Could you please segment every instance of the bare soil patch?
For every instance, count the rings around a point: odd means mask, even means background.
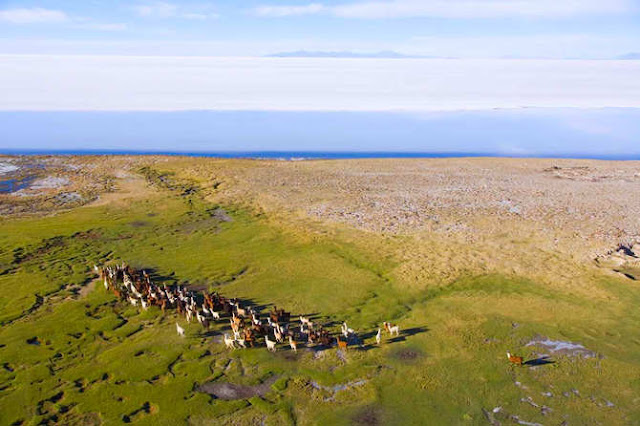
[[[398,350],[393,351],[390,356],[394,359],[402,361],[406,361],[408,362],[415,361],[423,356],[422,352],[415,348],[406,347]]]
[[[374,426],[383,424],[383,414],[381,409],[373,406],[369,406],[359,410],[351,419],[353,425],[365,425]]]

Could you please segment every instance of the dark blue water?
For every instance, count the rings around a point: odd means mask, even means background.
[[[591,110],[565,109],[533,109],[449,112],[445,113],[359,112],[180,111],[168,112],[0,112],[0,153],[11,154],[154,154],[291,159],[459,157],[463,156],[560,157],[618,159],[640,159],[640,108],[616,109]]]
[[[0,179],[0,193],[12,193],[28,187],[32,183],[36,176],[27,176],[20,178],[14,178]]]
[[[95,150],[13,149],[6,149],[0,148],[0,154],[11,155],[134,155],[157,155],[226,158],[236,158],[293,161],[313,160],[348,159],[419,158],[448,158],[481,157],[535,158],[570,158],[616,160],[640,160],[640,154],[632,154],[628,155],[614,154],[586,155],[582,153],[548,154],[513,154],[507,155],[488,152],[450,152],[440,153],[418,152],[352,152],[288,151],[219,151],[211,152],[128,150]]]

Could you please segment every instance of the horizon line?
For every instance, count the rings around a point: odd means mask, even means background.
[[[0,148],[0,156],[45,156],[49,155],[72,156],[162,156],[204,157],[230,159],[244,159],[275,160],[283,158],[288,159],[313,160],[368,159],[436,159],[459,158],[532,159],[592,160],[611,161],[640,161],[640,153],[630,154],[591,154],[569,153],[508,153],[490,152],[394,151],[381,150],[367,151],[333,151],[311,150],[300,151],[288,150],[156,150],[89,149],[24,149]]]

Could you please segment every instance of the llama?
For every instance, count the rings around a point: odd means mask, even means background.
[[[289,343],[292,350],[297,353],[297,342],[294,341],[291,335],[289,335]]]
[[[381,330],[382,329],[378,328],[376,336],[375,335],[376,340],[376,344],[379,345],[380,345],[381,341]]]
[[[354,335],[355,333],[356,332],[352,329],[348,327],[346,322],[343,322],[342,326],[341,326],[343,337],[344,335],[345,339],[348,339],[350,335]]]
[[[276,352],[276,341],[273,341],[269,340],[268,336],[265,336],[265,343],[269,351]]]
[[[338,348],[343,351],[346,351],[348,346],[348,344],[346,340],[344,341],[337,338],[336,341],[337,339]]]
[[[231,349],[235,349],[235,340],[229,337],[225,332],[224,337],[224,342],[227,348]]]
[[[185,332],[184,328],[183,328],[177,323],[176,322],[176,327],[177,333],[178,335],[183,337],[185,336]]]
[[[276,340],[278,343],[282,343],[283,342],[283,338],[282,334],[279,329],[279,327],[276,327],[274,331],[274,335]]]
[[[513,355],[508,352],[506,353],[507,357],[510,362],[514,365],[522,366],[524,361],[523,357]]]
[[[399,336],[399,326],[397,325],[392,325],[391,323],[385,322],[383,324],[385,328],[392,337],[395,333],[396,336]]]
[[[299,317],[299,318],[302,325],[306,325],[310,327],[311,329],[311,321],[309,319],[302,316]]]

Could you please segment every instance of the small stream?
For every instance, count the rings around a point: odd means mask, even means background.
[[[13,193],[18,191],[29,187],[37,177],[33,175],[27,175],[27,176],[15,178],[10,178],[0,179],[0,194],[4,194]]]

